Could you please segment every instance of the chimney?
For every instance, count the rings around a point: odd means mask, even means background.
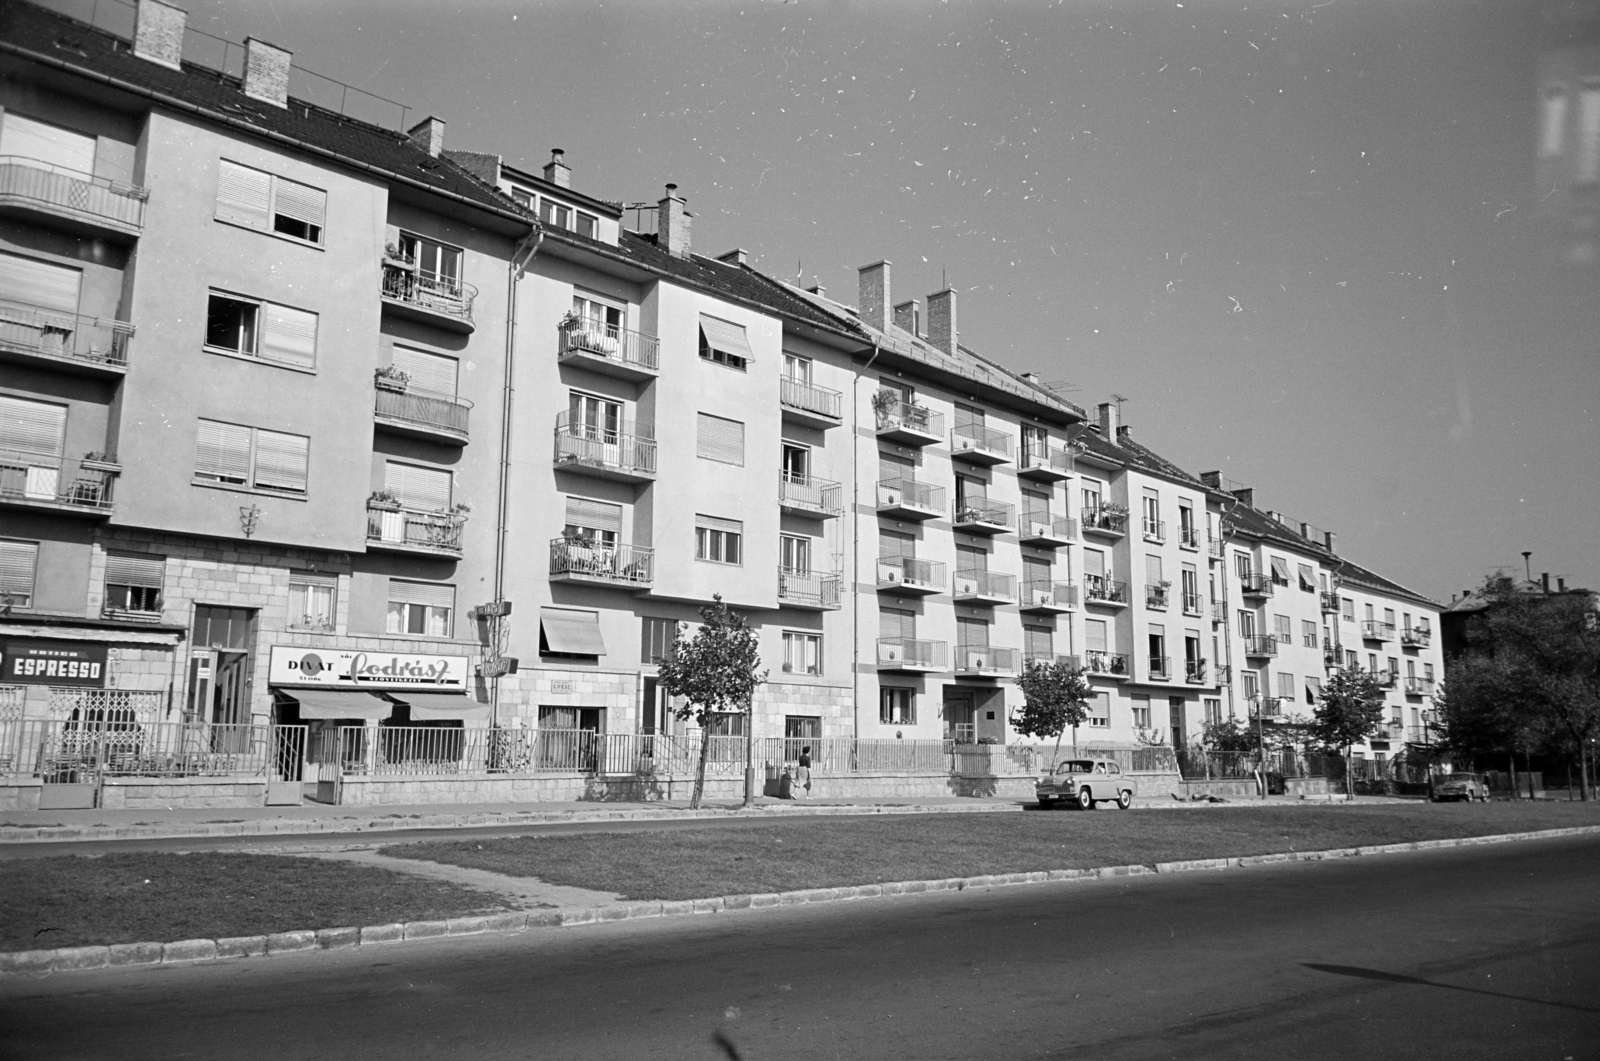
[[[736,248],[717,257],[717,261],[726,264],[738,266],[744,266],[747,262],[747,252],[743,249]]]
[[[1549,573],[1541,573],[1541,584],[1543,593],[1548,595],[1550,591],[1550,578]]]
[[[287,107],[288,85],[292,53],[255,38],[246,37],[246,50],[243,90],[247,96],[279,107]]]
[[[1557,582],[1557,593],[1566,593],[1565,581],[1564,577],[1558,577]]]
[[[1102,436],[1111,441],[1116,441],[1118,434],[1119,420],[1118,409],[1115,403],[1102,403],[1097,406],[1098,420]]]
[[[1236,499],[1247,508],[1254,508],[1253,501],[1253,488],[1241,488],[1230,491]]]
[[[858,268],[858,288],[859,316],[862,322],[881,331],[887,332],[891,323],[890,306],[890,293],[891,263],[885,260]]]
[[[543,168],[544,180],[563,188],[569,188],[571,184],[571,168],[564,163],[564,150],[556,147],[552,152],[552,158]]]
[[[187,16],[184,10],[158,0],[138,0],[136,10],[133,49],[134,56],[177,70],[181,69],[182,48]]]
[[[951,356],[955,356],[958,343],[958,329],[956,293],[949,288],[927,296],[927,341]]]
[[[1209,471],[1200,473],[1200,479],[1204,485],[1212,489],[1221,490],[1221,478],[1220,471]]]
[[[1329,553],[1337,554],[1337,537],[1336,533],[1329,531],[1325,531],[1325,547]]]
[[[916,336],[921,336],[921,315],[919,302],[914,299],[899,304],[894,307],[894,324],[904,330]]]
[[[1121,424],[1117,428],[1117,439],[1119,444],[1130,439],[1130,429],[1129,425]]]
[[[807,292],[825,298],[826,296],[825,288],[819,283],[803,289]]]
[[[443,137],[445,120],[430,116],[410,129],[407,134],[410,141],[427,152],[430,156],[438,157],[443,149]]]
[[[669,183],[665,185],[666,195],[659,202],[657,224],[657,246],[674,256],[682,258],[690,257],[692,215],[686,209],[686,200],[677,195],[677,184]]]
[[[1310,524],[1302,521],[1299,525],[1299,532],[1302,538],[1309,540],[1311,537],[1311,528]]]

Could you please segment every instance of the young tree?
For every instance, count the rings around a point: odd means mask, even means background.
[[[1074,731],[1073,751],[1076,756],[1076,728],[1088,718],[1088,698],[1093,693],[1080,671],[1061,661],[1042,662],[1036,659],[1028,659],[1015,683],[1022,689],[1025,701],[1021,710],[1012,720],[1012,725],[1019,733],[1036,738],[1055,738],[1052,769],[1058,756],[1062,734],[1070,726]]]
[[[751,707],[755,688],[767,680],[767,671],[760,667],[758,638],[741,614],[730,609],[716,593],[713,605],[701,608],[702,624],[692,638],[685,638],[685,624],[678,624],[671,654],[659,664],[658,685],[668,694],[682,697],[685,703],[674,712],[679,720],[694,719],[701,728],[702,742],[691,806],[697,810],[701,805],[712,726],[717,719],[746,714],[746,805],[753,801],[753,714]]]
[[[1354,796],[1350,765],[1350,748],[1377,733],[1386,709],[1384,690],[1377,677],[1365,671],[1351,668],[1337,671],[1325,683],[1310,726],[1311,735],[1324,746],[1337,751],[1344,761],[1347,796],[1353,800]]]

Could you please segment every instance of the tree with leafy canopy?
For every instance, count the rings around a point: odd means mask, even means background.
[[[1029,659],[1014,683],[1023,690],[1024,705],[1012,721],[1013,729],[1026,736],[1055,739],[1052,770],[1058,757],[1061,738],[1068,726],[1074,730],[1073,750],[1076,756],[1076,728],[1088,719],[1088,701],[1092,691],[1080,670],[1059,660],[1047,661]]]
[[[747,746],[746,766],[747,784],[753,764],[750,753],[753,734],[752,702],[755,688],[767,680],[767,669],[761,668],[758,638],[742,614],[731,610],[717,593],[713,596],[714,604],[701,608],[702,624],[692,637],[685,637],[687,623],[678,623],[670,655],[659,663],[657,683],[662,690],[684,701],[673,713],[681,721],[694,719],[701,728],[702,740],[691,807],[697,810],[701,805],[712,728],[717,720],[745,714]]]
[[[1317,742],[1340,755],[1344,762],[1347,796],[1353,800],[1354,795],[1350,764],[1350,749],[1355,744],[1363,742],[1378,732],[1383,721],[1386,704],[1384,688],[1375,674],[1356,668],[1346,668],[1336,672],[1325,682],[1310,725],[1310,733]]]

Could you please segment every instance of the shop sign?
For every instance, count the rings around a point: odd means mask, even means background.
[[[335,650],[275,645],[270,652],[269,685],[342,688],[426,689],[440,691],[467,691],[470,671],[470,657],[432,654],[408,654],[354,650]]]
[[[105,643],[13,639],[3,643],[0,653],[0,684],[37,684],[80,687],[104,687],[106,683],[108,647]]]

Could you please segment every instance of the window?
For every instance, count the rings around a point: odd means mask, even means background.
[[[1110,724],[1110,694],[1106,691],[1101,691],[1092,695],[1088,703],[1089,716],[1087,725],[1092,728],[1108,728]]]
[[[900,687],[880,687],[880,723],[886,725],[916,725],[915,702],[912,689]]]
[[[1330,627],[1324,624],[1321,631],[1322,637],[1322,643],[1327,646],[1332,647],[1333,643]]]
[[[450,585],[390,579],[389,584],[386,632],[392,634],[406,634],[451,637],[452,617],[455,587]]]
[[[1220,725],[1222,721],[1221,698],[1205,698],[1203,702],[1205,718],[1211,725]]]
[[[567,433],[573,437],[610,446],[619,445],[619,434],[623,429],[622,404],[604,398],[572,390],[569,394],[568,424]],[[619,456],[602,453],[601,460],[610,459],[615,463]]]
[[[1085,621],[1085,649],[1091,653],[1105,653],[1108,649],[1107,623],[1103,620],[1091,619]]]
[[[1378,656],[1374,653],[1368,653],[1368,671],[1373,674],[1378,674]]]
[[[1240,671],[1241,693],[1244,699],[1253,700],[1259,697],[1259,678],[1255,671]]]
[[[418,235],[401,232],[401,254],[416,265],[419,276],[431,288],[441,289],[451,293],[459,293],[463,251],[459,248],[444,244]]]
[[[677,628],[677,622],[671,619],[654,617],[643,617],[641,621],[641,664],[658,664],[664,659],[670,658]]]
[[[607,338],[616,339],[625,322],[625,311],[621,306],[585,292],[574,292],[572,313],[583,325],[592,340]]]
[[[802,536],[792,535],[780,535],[780,568],[787,574],[806,575],[810,573],[810,539]]]
[[[619,541],[622,529],[622,505],[580,497],[567,496],[565,504],[564,536],[570,539],[583,539],[588,541],[592,547],[613,548]]]
[[[1408,679],[1414,679],[1416,675],[1416,661],[1411,659],[1406,659],[1406,675]]]
[[[1164,626],[1151,623],[1147,632],[1147,644],[1151,677],[1167,678],[1170,674],[1170,670],[1165,641]]]
[[[1367,622],[1372,622],[1375,618],[1374,604],[1369,603],[1364,604],[1364,617]]]
[[[1289,672],[1279,672],[1277,676],[1277,696],[1293,703],[1296,698],[1295,676]]]
[[[1159,497],[1157,493],[1146,489],[1142,497],[1143,525],[1143,533],[1146,537],[1161,540],[1165,539],[1164,529],[1160,517]]]
[[[783,631],[784,657],[783,672],[812,675],[821,675],[821,635],[794,631]]]
[[[220,160],[215,215],[218,219],[276,233],[314,244],[321,244],[325,219],[326,191],[231,162]]]
[[[1318,630],[1317,625],[1314,621],[1310,621],[1302,620],[1302,638],[1304,647],[1315,648],[1319,646]]]
[[[52,124],[22,116],[13,111],[7,111],[0,120],[0,156],[11,156],[55,166],[86,176],[93,175],[97,139]]]
[[[539,201],[539,216],[544,223],[550,226],[575,232],[579,235],[588,238],[597,238],[598,224],[597,216],[570,207],[557,201],[542,197]],[[522,192],[520,200],[526,205],[532,207],[532,196]]]
[[[1146,694],[1135,694],[1132,698],[1132,716],[1134,729],[1146,730],[1151,727],[1151,697]]]
[[[1050,493],[1024,488],[1020,492],[1023,500],[1024,517],[1026,521],[1031,522],[1051,523],[1050,505]]]
[[[737,565],[741,564],[742,522],[701,515],[696,515],[696,560]]]
[[[914,640],[916,636],[915,623],[915,613],[908,610],[885,607],[880,607],[880,637],[886,639]]]
[[[449,470],[391,461],[385,463],[385,490],[392,495],[406,508],[423,511],[444,512],[451,507],[453,476]]]
[[[753,357],[744,326],[701,314],[699,334],[699,352],[700,358],[732,368],[743,372]]]
[[[1387,657],[1387,665],[1388,672],[1392,675],[1398,675],[1400,670],[1398,658],[1394,657]]]
[[[1299,587],[1303,591],[1313,593],[1317,592],[1317,585],[1313,569],[1310,565],[1300,564],[1298,570]]]
[[[1027,466],[1037,463],[1048,463],[1049,455],[1048,434],[1045,428],[1025,423],[1021,427],[1023,465]]]
[[[309,437],[201,419],[198,426],[195,479],[278,493],[304,495],[307,491]]]
[[[1252,576],[1253,568],[1251,556],[1247,553],[1237,551],[1234,556],[1236,574],[1240,580],[1247,580]]]
[[[1394,609],[1389,608],[1385,608],[1383,613],[1384,617],[1384,623],[1391,632],[1394,628],[1396,615]]]
[[[1355,670],[1358,665],[1358,655],[1356,651],[1352,649],[1346,649],[1344,653],[1344,665],[1346,669]]]
[[[38,543],[0,539],[0,611],[7,607],[18,608],[32,608],[39,547]]]
[[[1328,577],[1326,573],[1318,573],[1318,582],[1321,592],[1328,592]]]
[[[1198,575],[1197,570],[1192,564],[1183,564],[1181,571],[1181,587],[1183,598],[1183,609],[1187,614],[1198,615],[1201,610],[1200,599],[1198,591]]]
[[[82,275],[82,270],[8,253],[0,253],[0,288],[6,300],[39,309],[67,315],[75,315],[78,309]]]
[[[1272,581],[1274,585],[1289,586],[1288,562],[1286,558],[1274,556],[1269,558],[1272,574]]]
[[[1081,506],[1083,519],[1093,520],[1100,509],[1101,503],[1101,492],[1099,484],[1086,482],[1081,492]]]
[[[989,646],[990,624],[988,620],[957,616],[957,640],[958,650],[986,650]]]
[[[539,614],[539,652],[541,656],[596,661],[607,652],[597,612],[563,608],[541,607]]]
[[[782,446],[781,468],[785,481],[797,484],[805,484],[809,479],[810,447],[785,441]]]
[[[315,367],[318,324],[317,314],[275,304],[213,291],[208,300],[205,345],[208,349],[306,368]]]
[[[289,583],[288,627],[294,629],[334,632],[336,626],[337,594],[338,576],[299,572],[290,572]]]
[[[1198,535],[1192,506],[1186,503],[1180,502],[1179,512],[1180,520],[1180,545],[1189,548],[1198,548]]]
[[[1248,640],[1256,636],[1256,618],[1254,613],[1248,610],[1240,609],[1237,613],[1240,637]]]
[[[456,397],[458,388],[459,363],[456,358],[396,345],[392,352],[392,363],[394,368],[405,373],[408,378],[407,391],[419,391],[451,397]]]
[[[1347,597],[1341,599],[1341,617],[1343,621],[1351,622],[1355,622],[1355,607],[1353,599]]]
[[[1041,626],[1025,625],[1023,629],[1024,639],[1024,656],[1046,662],[1054,662],[1053,644],[1053,632],[1049,627]]]
[[[786,351],[783,356],[783,377],[806,384],[811,384],[813,376],[813,364],[812,360]]]
[[[1430,663],[1424,663],[1424,677],[1425,681],[1431,684],[1434,679],[1434,666]]]
[[[62,454],[67,416],[67,406],[0,395],[0,451],[11,451],[7,456],[15,460],[14,454],[58,457]],[[43,492],[47,486],[50,498],[56,496],[57,469],[26,466],[25,461],[17,461],[25,466],[17,469],[4,468],[7,479],[12,473],[26,478],[26,494],[31,497]]]
[[[744,465],[744,446],[745,426],[742,422],[699,412],[697,419],[697,457],[740,466]]]
[[[1305,698],[1306,704],[1316,704],[1321,695],[1321,679],[1314,676],[1307,676],[1304,684]]]
[[[164,557],[110,553],[107,557],[104,585],[105,589],[104,608],[110,611],[137,613],[150,616],[159,616],[162,605],[161,600],[165,563]]]

